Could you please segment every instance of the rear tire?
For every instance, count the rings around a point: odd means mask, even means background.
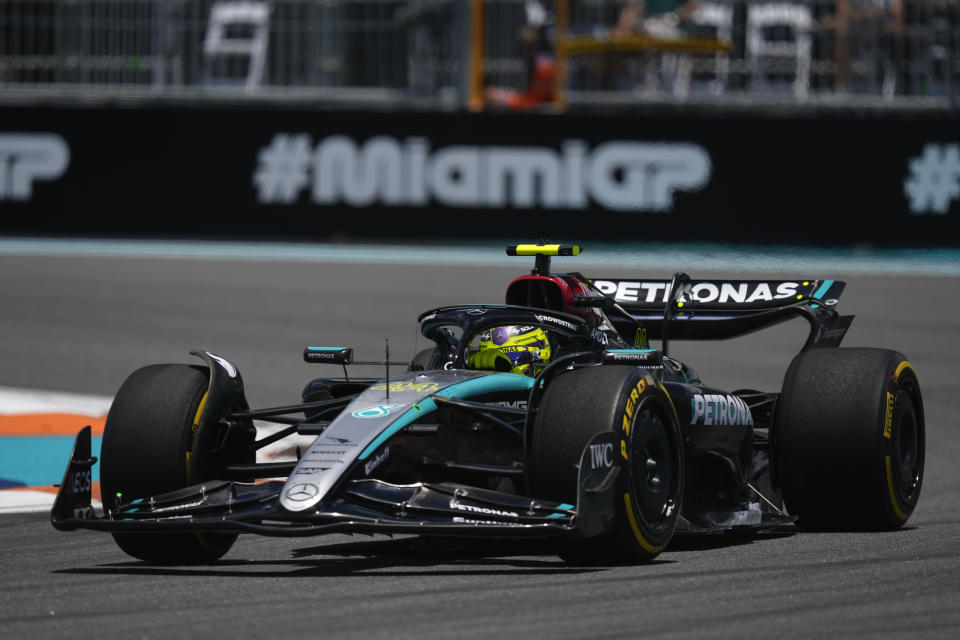
[[[787,371],[772,430],[773,470],[790,514],[798,516],[800,526],[807,529],[883,530],[899,528],[906,522],[918,502],[923,477],[925,442],[923,406],[917,375],[902,354],[889,350],[861,348],[822,348],[798,354]]]
[[[597,366],[579,369],[559,376],[547,388],[538,409],[531,440],[529,479],[531,496],[574,504],[577,500],[578,466],[584,447],[598,433],[613,431],[621,437],[620,454],[627,458],[617,480],[613,531],[590,539],[561,542],[556,552],[569,562],[646,562],[657,556],[669,543],[676,527],[681,509],[684,470],[681,437],[675,412],[668,396],[650,375],[632,367]]]
[[[175,364],[146,366],[132,373],[120,388],[107,415],[101,448],[101,491],[105,508],[115,510],[118,493],[122,495],[122,502],[184,488],[208,478],[191,477],[189,458],[194,442],[194,433],[208,388],[208,374],[206,368]],[[218,559],[228,551],[237,538],[236,534],[198,533],[114,533],[115,542],[128,554],[143,560],[161,563],[201,563]]]

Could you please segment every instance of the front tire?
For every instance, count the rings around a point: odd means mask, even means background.
[[[790,513],[799,517],[800,526],[807,529],[886,530],[903,526],[917,505],[923,478],[925,443],[924,416],[919,384],[915,371],[902,354],[889,350],[861,348],[822,348],[798,354],[788,370],[777,407],[772,437],[774,474]]]
[[[146,366],[132,373],[118,391],[107,416],[101,447],[101,491],[105,508],[115,510],[118,503],[151,496],[183,488],[207,478],[191,478],[190,457],[209,382],[206,368],[175,364]],[[128,554],[139,559],[160,563],[201,563],[218,559],[228,551],[237,538],[235,533],[113,533],[118,545]]]
[[[632,367],[594,366],[559,375],[547,388],[538,409],[531,440],[530,461],[530,487],[532,496],[575,504],[578,493],[578,465],[584,446],[598,433],[614,430],[621,438],[619,454],[626,459],[617,480],[613,531],[593,538],[561,543],[558,554],[565,559],[574,562],[646,562],[657,556],[669,543],[677,525],[681,507],[684,469],[681,438],[677,418],[669,397],[650,375]]]

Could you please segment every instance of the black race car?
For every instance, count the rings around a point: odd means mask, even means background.
[[[407,363],[384,362],[384,379],[351,378],[352,348],[307,347],[305,360],[343,367],[343,376],[313,379],[296,405],[250,409],[238,368],[219,355],[195,350],[204,365],[159,364],[134,371],[120,389],[108,414],[101,447],[102,514],[91,507],[91,429],[80,431],[51,515],[55,528],[108,530],[127,554],[152,562],[205,562],[223,556],[241,532],[285,537],[350,532],[482,537],[543,537],[561,557],[574,561],[646,561],[661,553],[676,533],[851,528],[863,531],[903,526],[917,503],[924,470],[924,417],[918,378],[908,361],[894,350],[837,348],[853,318],[835,311],[844,283],[830,280],[698,281],[678,273],[670,280],[588,279],[578,273],[550,274],[550,255],[578,255],[578,246],[522,245],[507,248],[508,254],[535,256],[534,270],[509,284],[505,304],[453,306],[429,310],[419,317],[420,332],[434,344]],[[671,339],[728,339],[798,316],[810,323],[809,337],[788,368],[781,391],[720,390],[703,382],[692,368],[668,355]],[[258,464],[256,451],[294,434],[314,438],[296,460]],[[537,349],[497,347],[493,359],[477,357],[503,327],[518,327],[542,337]],[[258,437],[256,422],[275,425],[270,435]]]

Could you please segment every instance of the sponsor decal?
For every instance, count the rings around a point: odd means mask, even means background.
[[[349,447],[354,447],[358,445],[345,438],[333,436],[324,436],[324,439],[334,441],[338,446]],[[325,446],[321,444],[320,446]]]
[[[841,339],[845,334],[848,328],[844,327],[833,329],[825,328],[824,325],[820,325],[817,329],[814,339],[815,344],[825,340]]]
[[[297,469],[294,475],[306,474],[313,474],[328,470],[331,468],[329,467],[302,467]]]
[[[67,480],[66,487],[67,492],[73,494],[81,494],[90,491],[92,486],[91,475],[91,470],[70,473]]]
[[[458,516],[454,516],[451,522],[461,524],[484,525],[507,526],[519,526],[520,523],[506,522],[502,521],[469,519]]]
[[[605,444],[594,444],[590,445],[591,469],[595,470],[603,468],[609,468],[613,466],[613,443],[607,443]]]
[[[646,328],[638,328],[635,336],[634,347],[640,349],[645,349],[649,348],[649,344],[647,330]]]
[[[201,499],[196,501],[164,507],[151,508],[151,513],[156,513],[172,511],[190,508],[204,505],[204,500]]]
[[[738,282],[700,282],[691,287],[689,300],[702,303],[749,303],[794,298],[801,284],[794,282],[762,282],[758,283]],[[613,295],[616,301],[623,302],[667,303],[670,295],[670,282],[617,281],[597,280],[592,284],[605,295]]]
[[[470,512],[479,514],[518,518],[519,514],[515,512],[464,504],[454,500],[449,500],[449,507],[452,509]]]
[[[657,367],[662,367],[663,361],[661,352],[655,350],[645,349],[643,350],[615,350],[605,351],[603,355],[605,362],[621,362],[633,364],[638,366]]]
[[[394,410],[403,406],[398,404],[383,404],[357,410],[352,413],[353,417],[367,419],[384,417],[388,415]]]
[[[424,393],[429,393],[438,390],[440,386],[439,383],[431,382],[423,382],[419,383],[409,382],[396,382],[390,383],[389,390],[392,392],[401,392],[410,391]],[[387,386],[385,382],[370,387],[371,390],[386,390]]]
[[[621,428],[623,432],[623,437],[621,440],[621,455],[625,460],[629,460],[628,449],[626,440],[629,436],[636,404],[642,394],[648,385],[653,387],[653,379],[645,375],[630,392],[625,407],[621,422]]]
[[[0,134],[0,200],[28,201],[32,198],[34,181],[54,181],[62,176],[69,164],[70,150],[66,142],[61,136],[51,133],[18,133],[16,134]]]
[[[605,346],[608,344],[608,337],[604,331],[598,328],[593,328],[591,332],[591,338],[595,341]]]
[[[886,392],[885,412],[884,429],[883,434],[886,439],[891,439],[892,435],[892,424],[894,401],[894,395],[890,392]]]
[[[526,411],[528,407],[528,403],[527,400],[518,400],[514,401],[498,401],[485,403],[491,406],[498,406],[507,408],[523,410]]]
[[[371,472],[387,459],[390,455],[390,449],[388,446],[377,456],[367,461],[364,467],[364,473],[369,476]]]
[[[535,316],[539,322],[547,324],[553,324],[567,329],[571,331],[576,331],[577,327],[573,323],[554,317],[545,315],[535,314]]]
[[[691,417],[690,424],[717,425],[753,425],[752,416],[748,406],[739,397],[723,394],[694,394],[691,399]]]
[[[476,316],[486,314],[488,310],[484,308],[473,308],[466,311],[467,314]]]
[[[423,207],[432,200],[449,207],[589,209],[591,201],[605,208],[618,211],[670,212],[676,191],[695,192],[707,186],[711,176],[711,161],[706,149],[693,143],[665,142],[608,141],[590,149],[583,140],[567,139],[560,144],[561,150],[542,146],[451,145],[432,150],[428,139],[414,136],[402,140],[386,135],[377,135],[360,144],[343,134],[324,137],[314,146],[312,137],[305,133],[278,133],[258,154],[258,165],[252,177],[261,204],[294,204],[306,190],[315,204],[366,207],[374,205]]]
[[[294,501],[302,501],[307,500],[315,496],[319,493],[319,489],[316,485],[308,483],[304,483],[293,486],[285,493],[287,498]]]

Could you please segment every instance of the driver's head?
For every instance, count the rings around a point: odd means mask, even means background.
[[[548,363],[551,355],[550,345],[545,332],[537,326],[518,326],[514,325],[494,328],[480,335],[479,350],[470,356],[468,366],[472,368],[504,371],[533,375],[531,363],[537,362]]]

